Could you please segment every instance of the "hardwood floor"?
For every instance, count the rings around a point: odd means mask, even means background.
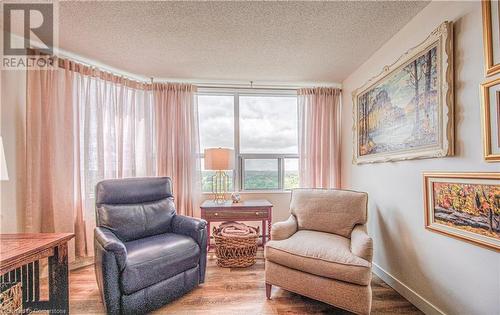
[[[250,314],[352,314],[347,312],[308,298],[273,287],[271,300],[267,300],[265,296],[264,273],[264,260],[260,258],[254,266],[242,269],[229,269],[216,267],[215,259],[211,257],[208,262],[206,282],[188,294],[156,311],[155,314]],[[72,271],[70,275],[70,314],[104,314],[104,309],[96,284],[93,266],[89,266]],[[416,308],[374,274],[372,282],[373,297],[372,314],[424,314]]]

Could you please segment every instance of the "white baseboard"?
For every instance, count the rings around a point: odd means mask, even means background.
[[[427,315],[445,315],[445,313],[431,303],[416,292],[375,263],[373,263],[373,272],[385,282],[414,305]]]

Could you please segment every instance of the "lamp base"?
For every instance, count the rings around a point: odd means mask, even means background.
[[[227,199],[226,198],[226,194],[228,190],[229,182],[229,176],[223,171],[216,171],[215,175],[212,176],[212,188],[213,198],[214,202],[219,203],[225,203]]]

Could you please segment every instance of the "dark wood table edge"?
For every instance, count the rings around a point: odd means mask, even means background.
[[[32,262],[47,257],[52,256],[54,248],[66,243],[75,237],[75,233],[64,233],[65,235],[61,238],[50,242],[46,244],[40,248],[35,248],[25,253],[21,256],[14,256],[4,261],[0,256],[0,274],[4,274],[19,267],[18,264],[22,261],[27,261]],[[4,240],[6,236],[14,236],[17,234],[0,234],[0,244],[3,238]],[[39,233],[31,233],[33,236]],[[23,235],[29,235],[24,233],[20,233]],[[56,234],[62,234],[61,232]]]
[[[59,234],[58,238],[45,244],[37,248],[33,249],[7,260],[8,264],[3,263],[1,276],[14,272],[16,280],[23,283],[22,294],[23,313],[47,311],[51,314],[65,314],[69,313],[69,279],[68,256],[68,242],[76,235],[73,233],[46,233],[49,234]],[[39,289],[39,260],[46,257],[48,258],[48,283],[49,285],[48,300],[40,300]],[[43,235],[45,233],[32,233],[28,234],[20,233],[19,235],[27,236],[31,234],[34,237]],[[2,234],[4,240],[9,236],[15,237],[16,234]],[[33,281],[26,279],[30,279],[35,274]],[[24,287],[25,283],[29,283],[28,287]],[[4,272],[2,271],[11,268],[9,271]],[[21,276],[19,279],[17,273]]]

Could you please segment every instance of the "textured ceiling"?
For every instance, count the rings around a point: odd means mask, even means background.
[[[59,16],[60,48],[140,76],[163,78],[212,80],[241,80],[295,82],[341,82],[428,3],[420,1],[368,2],[138,2],[71,2],[60,2]]]

